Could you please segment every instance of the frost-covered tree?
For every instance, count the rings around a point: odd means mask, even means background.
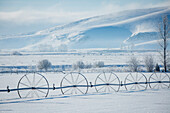
[[[17,51],[13,51],[12,54],[13,55],[23,55],[21,53]]]
[[[76,64],[73,64],[73,68],[76,69],[84,69],[85,67],[85,65],[83,61],[77,61]]]
[[[41,61],[40,60],[37,66],[37,68],[41,70],[44,69],[45,71],[49,70],[47,69],[51,67],[51,62],[50,62],[46,59],[45,59]]]
[[[140,64],[137,58],[133,56],[132,56],[128,62],[129,68],[130,66],[131,71],[136,72],[137,72]]]
[[[154,60],[152,56],[150,54],[148,57],[147,55],[144,59],[145,66],[148,72],[152,72],[154,68]]]
[[[98,68],[104,67],[104,62],[102,61],[97,61],[99,62],[95,62],[93,66],[96,67],[100,67]]]
[[[164,70],[166,73],[167,69],[167,64],[169,61],[167,59],[168,54],[167,51],[168,44],[169,32],[170,28],[168,24],[169,22],[168,21],[168,17],[166,16],[165,15],[162,19],[162,23],[160,23],[159,28],[160,37],[159,44],[161,48],[161,52],[160,53],[162,57],[162,59],[161,59],[163,63],[164,67]]]

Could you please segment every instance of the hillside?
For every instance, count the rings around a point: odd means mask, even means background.
[[[170,9],[166,7],[162,8],[156,8],[146,9],[130,10],[121,12],[105,15],[98,16],[84,19],[67,24],[58,26],[44,30],[33,33],[24,34],[7,36],[0,36],[0,49],[15,49],[27,51],[40,51],[40,49],[46,51],[55,51],[62,44],[67,45],[71,49],[97,48],[121,48],[122,45],[128,45],[133,43],[134,45],[140,43],[156,40],[157,34],[157,25],[161,20],[162,16],[166,14],[169,18]]]

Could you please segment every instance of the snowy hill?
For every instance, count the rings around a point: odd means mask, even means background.
[[[125,11],[112,14],[98,16],[84,19],[67,24],[58,26],[44,30],[33,33],[24,34],[9,36],[0,36],[0,49],[16,49],[28,51],[52,51],[56,50],[61,45],[66,45],[70,48],[82,49],[83,48],[120,48],[122,44],[127,44],[131,43],[135,44],[155,40],[157,36],[156,28],[158,23],[160,22],[163,15],[167,14],[169,18],[170,13],[170,9],[166,7],[162,8],[141,9]]]

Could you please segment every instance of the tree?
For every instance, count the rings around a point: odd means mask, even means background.
[[[21,53],[17,51],[13,51],[12,54],[13,55],[23,55]]]
[[[144,61],[146,68],[148,72],[152,72],[154,68],[154,61],[152,56],[150,55],[151,56],[146,56],[144,59]]]
[[[99,68],[104,67],[104,62],[102,61],[98,61],[94,63],[94,67],[98,67]]]
[[[139,63],[140,64],[137,58],[133,56],[133,58],[132,56],[128,62],[130,68],[133,72],[137,72],[139,67]]]
[[[77,61],[76,64],[73,64],[73,68],[76,69],[84,69],[85,65],[83,61]]]
[[[160,72],[160,68],[158,64],[158,62],[155,67],[155,71]]]
[[[167,53],[168,41],[169,35],[168,37],[169,33],[169,29],[168,20],[167,16],[165,16],[161,19],[163,19],[162,23],[159,25],[160,41],[159,42],[160,48],[161,46],[162,53],[160,53],[162,58],[162,61],[164,66],[164,70],[166,73],[167,69],[167,65],[168,61],[167,58],[168,54]]]
[[[45,59],[39,62],[37,67],[39,68],[37,69],[43,70],[41,69],[45,69],[45,71],[49,70],[47,69],[51,67],[51,62],[50,62],[46,59]]]

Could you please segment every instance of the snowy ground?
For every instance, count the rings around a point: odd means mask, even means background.
[[[132,92],[130,91],[126,91],[125,86],[121,86],[119,92],[104,93],[104,92],[97,93],[94,87],[89,89],[87,94],[71,95],[63,95],[60,89],[54,90],[50,90],[48,97],[44,98],[40,97],[41,98],[30,98],[24,99],[19,98],[17,91],[11,92],[10,93],[4,92],[0,92],[0,112],[28,113],[33,112],[48,113],[46,112],[69,113],[109,113],[113,112],[126,113],[170,113],[170,89],[165,89],[153,90],[148,87],[146,91],[137,91]],[[71,65],[77,61],[81,61],[90,63],[94,63],[96,61],[104,61],[105,65],[125,65],[132,55],[136,56],[143,65],[143,58],[147,55],[153,54],[155,62],[160,63],[159,56],[157,52],[140,53],[136,52],[132,53],[129,52],[125,53],[111,53],[113,52],[107,53],[95,53],[91,54],[87,53],[77,53],[53,55],[24,55],[20,56],[10,55],[5,56],[1,54],[0,59],[0,66],[35,66],[40,60],[47,59],[54,65]],[[0,89],[6,89],[7,85],[10,88],[16,88],[19,80],[25,73],[18,73],[20,74],[14,73],[0,73]],[[47,73],[42,73],[47,79],[51,88],[55,83],[55,87],[59,87],[62,78],[66,75],[62,73],[51,72]],[[87,78],[88,82],[92,82],[94,85],[96,77],[101,73],[97,69],[93,69],[97,71],[87,73],[87,71],[81,70],[81,73]],[[116,72],[116,74],[119,78],[123,83],[127,74],[128,76],[128,72]],[[144,73],[148,79],[152,73]]]
[[[42,112],[46,113],[46,112],[69,113],[104,113],[102,112],[109,113],[113,112],[128,113],[142,113],[146,112],[151,113],[169,113],[170,109],[170,89],[168,89],[152,90],[148,87],[146,91],[137,91],[133,92],[127,91],[125,90],[124,86],[122,86],[119,92],[107,93],[97,93],[94,87],[89,89],[88,93],[84,95],[80,94],[81,95],[62,95],[60,90],[50,90],[50,92],[47,98],[42,98],[20,99],[16,92],[14,92],[6,93],[8,92],[0,93],[0,112],[14,112],[18,113],[33,112]],[[16,88],[17,84],[19,80],[24,74],[4,74],[0,76],[1,86],[0,84],[0,89],[4,89],[8,85],[12,88]],[[49,84],[51,88],[54,83],[57,88],[60,84],[60,82],[64,76],[64,74],[60,73],[45,73],[47,74],[42,73],[47,79],[49,83]],[[96,78],[99,73],[81,73],[86,76],[87,80],[93,84]],[[120,81],[124,81],[125,78],[128,73],[116,73],[120,80]],[[148,78],[151,74],[152,73],[144,73],[148,80]]]
[[[78,61],[82,61],[85,63],[93,63],[96,61],[104,61],[105,65],[117,65],[126,64],[132,56],[133,55],[138,58],[142,65],[144,63],[143,61],[145,56],[148,55],[152,55],[155,61],[155,62],[160,64],[160,54],[157,52],[132,52],[134,53],[128,52],[119,52],[118,50],[118,53],[112,52],[105,52],[101,51],[97,52],[91,52],[91,53],[87,51],[84,52],[80,52],[66,53],[58,53],[58,55],[43,55],[43,53],[42,52],[41,55],[36,55],[41,53],[26,53],[23,52],[21,56],[14,55],[10,55],[4,56],[5,55],[0,55],[0,66],[16,66],[14,65],[22,66],[29,65],[27,66],[35,65],[40,61],[44,59],[48,59],[52,64],[53,65],[72,65],[72,64],[77,62]],[[44,54],[48,54],[46,53],[44,53]],[[29,54],[31,55],[26,55]],[[2,52],[1,54],[3,54]]]

